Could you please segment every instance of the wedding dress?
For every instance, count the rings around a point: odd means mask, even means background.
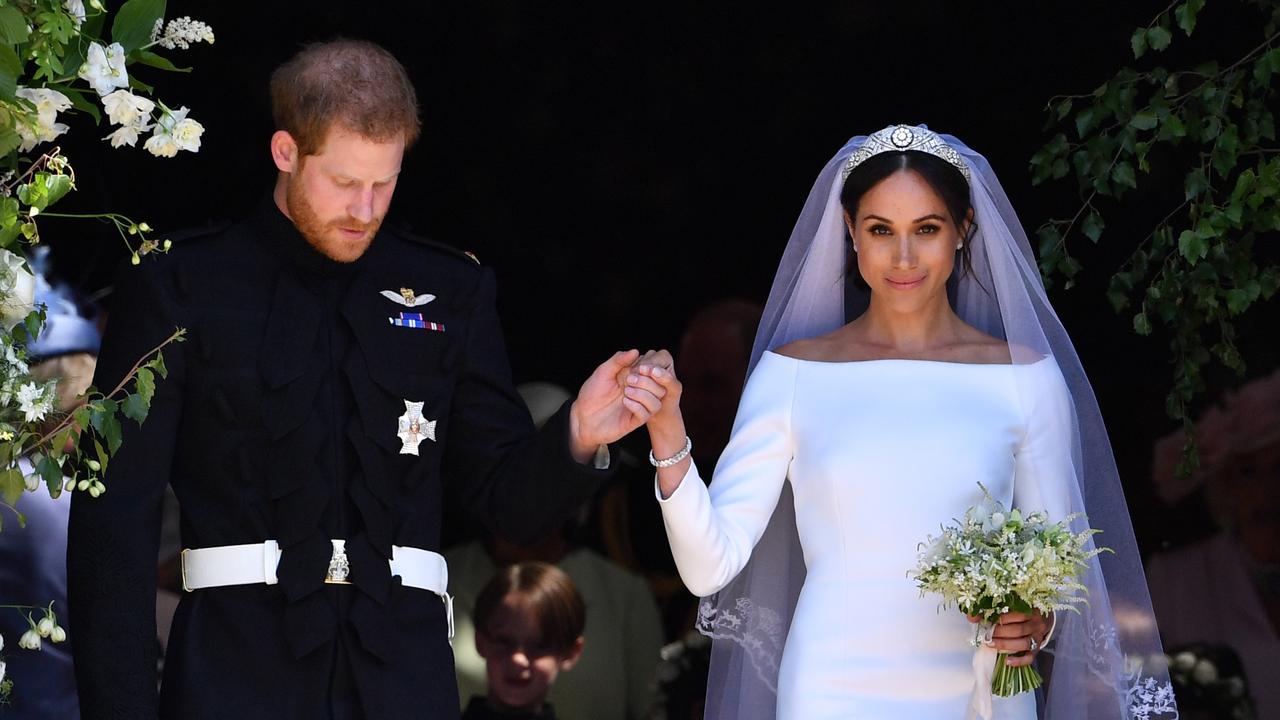
[[[693,466],[670,498],[659,498],[670,542],[682,579],[695,594],[707,596],[720,590],[741,571],[767,524],[788,479],[794,496],[795,520],[807,573],[785,644],[777,681],[777,717],[783,720],[833,718],[956,720],[964,719],[975,677],[972,668],[974,627],[956,608],[940,612],[938,596],[922,596],[908,573],[915,568],[920,543],[982,500],[980,481],[999,502],[1064,518],[1069,506],[1071,397],[1053,358],[1020,365],[976,364],[896,359],[844,362],[806,361],[766,351],[747,383],[731,438],[708,489]],[[995,698],[1001,717],[1035,719],[1035,694],[1026,693],[1010,698]]]

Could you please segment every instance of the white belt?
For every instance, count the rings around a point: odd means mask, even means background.
[[[276,571],[282,551],[274,539],[258,543],[183,550],[181,554],[183,589],[188,592],[206,588],[262,583],[273,585],[278,583]],[[389,565],[392,576],[400,576],[403,585],[429,591],[440,596],[446,605],[449,637],[454,635],[452,598],[447,592],[448,574],[446,560],[438,553],[413,547],[393,546]],[[347,584],[350,567],[345,550],[345,540],[332,539],[333,552],[324,582],[330,584]]]

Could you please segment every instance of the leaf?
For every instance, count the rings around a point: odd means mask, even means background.
[[[144,367],[139,369],[135,378],[137,394],[141,397],[144,404],[149,408],[155,391],[155,383],[154,374],[149,370]]]
[[[192,71],[192,67],[178,67],[166,58],[148,50],[139,50],[134,55],[134,59],[141,64],[167,71],[176,72],[188,73]]]
[[[1057,119],[1060,121],[1066,118],[1072,107],[1072,103],[1069,99],[1061,102],[1057,109]]]
[[[1086,134],[1094,125],[1094,108],[1088,108],[1077,114],[1075,121],[1078,136],[1083,139]]]
[[[25,491],[25,480],[23,475],[17,468],[9,468],[0,473],[0,494],[7,505],[14,506]]]
[[[47,190],[47,197],[45,200],[45,207],[53,204],[66,195],[73,187],[71,176],[64,175],[47,175],[45,179],[45,183]]]
[[[36,464],[36,470],[52,495],[60,491],[63,484],[63,477],[61,469],[58,462],[51,457],[46,455]]]
[[[1195,265],[1198,261],[1206,256],[1208,252],[1208,245],[1207,241],[1194,231],[1188,230],[1184,230],[1180,235],[1178,241],[1179,252],[1190,264]]]
[[[111,40],[120,43],[126,53],[131,53],[149,43],[156,21],[164,17],[166,6],[165,0],[128,0],[117,11],[111,32]]]
[[[1096,243],[1099,239],[1105,226],[1103,219],[1100,214],[1092,210],[1082,223],[1082,232],[1092,241]]]
[[[1136,129],[1141,130],[1149,130],[1155,128],[1158,123],[1158,119],[1155,113],[1150,111],[1143,111],[1134,115],[1129,124]]]
[[[15,105],[17,101],[16,94],[18,79],[22,74],[24,65],[11,46],[0,44],[0,100],[5,100]]]
[[[1135,59],[1141,58],[1147,48],[1147,32],[1145,28],[1140,28],[1135,31],[1131,37],[1131,47]]]
[[[149,410],[149,404],[137,393],[127,395],[121,405],[121,410],[124,415],[141,425],[145,420]],[[110,436],[107,441],[110,443]]]
[[[0,158],[4,158],[21,145],[22,139],[13,129],[9,128],[0,127]],[[5,232],[16,229],[6,225],[4,228]],[[6,243],[8,238],[0,239],[0,244]],[[10,237],[16,236],[16,232],[14,232]]]
[[[1157,51],[1162,51],[1168,47],[1172,39],[1172,33],[1164,27],[1156,26],[1147,30],[1147,41],[1151,49]]]
[[[1201,194],[1209,185],[1208,180],[1203,168],[1196,168],[1186,175],[1184,184],[1185,192],[1185,199],[1190,200]]]
[[[147,364],[152,369],[163,379],[167,378],[168,372],[162,352],[157,352],[155,358]]]
[[[1145,312],[1134,315],[1133,323],[1134,329],[1137,334],[1144,336],[1149,335],[1152,331],[1152,327],[1149,319]]]
[[[1116,184],[1133,188],[1137,188],[1135,171],[1132,165],[1127,162],[1119,162],[1113,170],[1112,177]]]
[[[107,447],[109,454],[114,455],[118,450],[122,442],[122,431],[121,424],[113,411],[112,413],[104,415],[102,434],[107,442]]]
[[[12,46],[26,42],[30,34],[26,20],[20,11],[12,7],[1,7],[0,12],[0,43]]]
[[[1203,8],[1204,0],[1189,0],[1175,8],[1174,14],[1178,25],[1184,32],[1187,36],[1191,36],[1196,26],[1197,13]]]
[[[95,123],[101,123],[101,112],[97,104],[88,100],[85,96],[83,92],[76,88],[60,84],[50,84],[48,87],[63,93],[69,99],[76,110],[87,113],[94,118]]]

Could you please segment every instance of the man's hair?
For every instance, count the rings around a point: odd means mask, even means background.
[[[298,145],[300,157],[319,153],[330,128],[336,125],[372,141],[383,142],[403,137],[407,148],[417,139],[421,126],[416,95],[405,69],[387,50],[371,42],[356,40],[337,40],[308,46],[273,72],[270,85],[272,110],[277,129],[287,131]]]
[[[492,621],[507,595],[514,594],[530,607],[537,618],[543,642],[558,654],[569,652],[582,635],[585,624],[585,603],[568,575],[554,565],[541,562],[522,562],[500,569],[478,594],[473,613],[474,624],[478,632],[489,635]]]

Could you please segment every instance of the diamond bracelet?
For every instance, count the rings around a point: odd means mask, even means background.
[[[656,459],[651,449],[649,453],[649,460],[650,464],[657,468],[663,468],[670,467],[677,464],[689,456],[692,448],[691,438],[687,435],[684,446],[678,453],[668,458],[660,460]]]

